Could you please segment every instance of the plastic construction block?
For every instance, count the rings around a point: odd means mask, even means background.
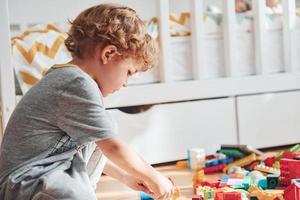
[[[272,167],[278,169],[280,169],[280,162],[278,161],[276,161],[273,165]]]
[[[176,187],[173,194],[172,200],[176,200],[177,199],[181,196],[181,192],[179,187]]]
[[[228,158],[219,159],[219,163],[221,164],[222,163],[226,164],[231,163],[235,160],[234,159],[230,157],[226,157]]]
[[[251,171],[253,171],[255,166],[259,165],[260,163],[260,161],[255,161],[253,162],[249,165],[245,166],[245,169]]]
[[[192,200],[204,200],[203,197],[196,195],[195,194],[192,198]]]
[[[146,193],[142,192],[140,194],[140,200],[154,200],[151,196]]]
[[[300,152],[294,152],[286,151],[282,154],[282,158],[293,159],[298,156],[300,156]]]
[[[218,192],[217,194],[216,192],[215,200],[240,200],[242,199],[241,194],[242,193],[236,192]]]
[[[204,197],[205,200],[210,199],[214,199],[215,195],[215,189],[207,186],[201,187],[203,186],[199,186],[197,189],[196,194],[202,196],[200,197]]]
[[[262,178],[264,179],[260,179],[257,183],[257,186],[263,189],[266,189],[267,187],[267,179],[266,178]]]
[[[214,160],[207,161],[205,164],[205,168],[215,166],[219,164],[220,164],[218,159],[214,159]]]
[[[223,175],[220,180],[220,183],[227,183],[227,182],[230,177],[227,175]]]
[[[248,190],[251,185],[253,182],[251,177],[250,176],[246,176],[243,181],[242,186],[243,184],[243,189]]]
[[[291,179],[296,179],[300,177],[300,160],[288,159],[281,159],[280,162],[280,181],[282,185],[288,185],[291,183]]]
[[[205,167],[210,167],[218,165],[223,163],[225,164],[230,163],[234,161],[233,158],[227,157],[225,158],[219,159],[215,159],[207,162],[205,163]]]
[[[248,191],[250,199],[254,198],[252,197],[257,197],[258,200],[273,200],[277,198],[282,199],[283,199],[283,191],[281,190],[265,190],[265,191],[261,189],[257,186],[252,184]]]
[[[268,189],[272,189],[276,188],[279,184],[279,175],[268,175],[266,181],[267,179],[267,187]]]
[[[185,169],[188,168],[188,161],[186,160],[182,161],[180,161],[176,162],[176,167],[181,169]]]
[[[198,164],[204,164],[206,159],[205,154],[205,153],[204,149],[198,148],[189,148],[191,149],[187,149],[188,165],[188,167],[191,169],[195,169],[193,170],[197,169]]]
[[[247,155],[240,150],[236,149],[221,149],[217,151],[219,152],[217,153],[222,153],[228,156],[228,157],[241,158],[246,156]]]
[[[220,188],[225,187],[228,185],[224,183],[220,183],[219,181],[212,182],[205,181],[201,182],[198,186],[206,187],[204,186],[214,188]]]
[[[294,180],[293,180],[291,185],[285,189],[284,194],[284,199],[287,200],[300,200],[300,179],[296,179]]]
[[[205,168],[204,167],[204,172],[205,174],[209,174],[221,171],[225,168],[226,165],[223,163],[218,165]]]
[[[258,155],[262,155],[264,153],[256,149],[249,145],[237,144],[230,145],[224,144],[222,144],[221,147],[221,149],[237,149],[241,151],[247,155],[254,153]]]
[[[271,166],[275,163],[276,159],[275,156],[271,156],[273,157],[269,157],[264,160],[265,165],[269,167],[273,167]]]
[[[298,151],[299,153],[300,149],[300,144],[297,144],[295,145],[288,150],[292,152],[297,152]]]
[[[280,175],[280,170],[275,168],[270,167],[262,165],[258,165],[254,167],[254,169],[262,172],[273,174]]]
[[[234,162],[227,165],[223,170],[223,172],[227,172],[227,171],[230,167],[237,166],[243,167],[250,164],[255,161],[256,161],[257,157],[256,159],[256,154],[254,153],[251,154],[245,157],[235,161]]]
[[[204,171],[202,170],[198,171],[193,177],[193,183],[195,184],[199,183],[203,181],[205,181],[206,178],[205,177]]]

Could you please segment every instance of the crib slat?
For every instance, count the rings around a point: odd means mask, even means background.
[[[10,53],[11,53],[10,35],[8,15],[8,0],[2,0],[0,8],[0,23],[1,27],[0,36],[0,80],[0,87],[1,95],[0,95],[2,114],[2,125],[4,129],[12,112],[15,106],[15,89],[13,69],[11,65],[11,57]],[[0,143],[2,137],[0,131]]]
[[[224,21],[223,25],[224,31],[224,52],[225,68],[226,76],[230,77],[233,76],[237,76],[237,72],[236,68],[237,66],[235,62],[234,50],[235,50],[236,29],[235,27],[236,23],[235,16],[235,0],[226,0],[228,1],[223,1],[223,15]]]
[[[296,57],[296,50],[294,33],[295,27],[295,20],[296,16],[295,9],[296,7],[295,0],[284,0],[283,3],[283,29],[284,49],[284,57],[285,71],[292,72],[296,71],[297,66]]]
[[[169,0],[160,0],[159,3],[159,24],[160,44],[160,51],[161,55],[160,60],[160,67],[159,65],[160,73],[160,81],[163,82],[169,82],[170,80],[170,64],[169,57],[170,59],[169,52],[169,43],[170,39],[169,30]]]
[[[254,17],[255,43],[255,57],[256,63],[255,61],[256,67],[256,74],[267,74],[267,72],[268,72],[266,68],[264,58],[265,60],[265,45],[264,43],[266,34],[265,27],[265,19],[266,1],[264,0],[252,0],[253,3]]]
[[[191,19],[191,29],[192,35],[193,65],[193,76],[195,80],[198,80],[206,77],[207,71],[203,65],[203,59],[205,59],[203,55],[203,50],[204,52],[203,45],[203,33],[204,35],[203,25],[202,21],[204,13],[203,12],[203,0],[192,0],[191,3],[192,4],[191,9],[192,16]]]

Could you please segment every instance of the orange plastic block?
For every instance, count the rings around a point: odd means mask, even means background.
[[[188,168],[188,161],[184,160],[185,161],[178,161],[176,164],[177,167],[181,169],[185,169]]]
[[[227,165],[223,170],[223,172],[227,172],[228,169],[234,166],[238,166],[243,167],[250,164],[255,161],[257,160],[256,155],[257,154],[253,153],[249,155],[234,162]]]

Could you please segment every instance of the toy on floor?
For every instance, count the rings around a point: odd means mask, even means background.
[[[195,170],[197,169],[199,165],[204,165],[205,161],[205,153],[204,149],[196,148],[192,148],[187,150],[188,163],[188,167],[191,169],[195,169]]]
[[[281,184],[286,185],[292,184],[291,183],[291,179],[295,179],[300,178],[300,160],[288,159],[281,159],[280,162],[280,169],[281,175],[280,173],[281,180]]]
[[[293,181],[292,179],[292,184],[287,188],[286,189],[284,192],[284,199],[287,200],[300,200],[300,179],[294,179]]]
[[[239,149],[227,149],[223,147],[223,149],[218,151],[222,157],[215,155],[206,156],[207,159],[203,170],[197,172],[193,178],[193,184],[194,194],[196,194],[192,199],[227,200],[241,199],[260,200],[300,200],[300,145],[296,145],[286,151],[283,151],[275,156],[270,156],[262,160],[258,159],[256,156],[258,152],[249,154]],[[217,180],[211,181],[207,181],[205,174],[217,172],[223,167],[223,172],[227,172],[227,175],[224,175]],[[226,162],[220,162],[221,159],[230,158],[232,161],[232,157],[228,157],[228,155],[235,157],[235,161],[228,163]],[[239,157],[244,153],[245,157]]]
[[[173,194],[173,197],[168,199],[165,200],[176,200],[180,197],[181,193],[179,188],[177,187],[176,186]],[[153,200],[155,199],[148,194],[144,192],[141,192],[140,195],[140,200]]]

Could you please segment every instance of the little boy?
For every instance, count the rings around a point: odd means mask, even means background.
[[[155,42],[147,32],[144,24],[135,11],[130,8],[111,4],[103,4],[89,8],[84,11],[72,22],[68,37],[65,41],[66,46],[71,53],[73,58],[71,62],[64,65],[56,65],[51,68],[42,80],[28,91],[16,107],[7,125],[0,151],[0,200],[55,200],[96,200],[94,187],[102,171],[126,184],[131,188],[149,193],[157,199],[167,199],[171,197],[174,189],[172,182],[158,172],[143,160],[123,142],[116,137],[116,127],[103,105],[102,98],[114,92],[127,85],[128,78],[135,73],[144,71],[151,67],[155,61],[157,53]],[[103,166],[107,156],[107,164]]]

